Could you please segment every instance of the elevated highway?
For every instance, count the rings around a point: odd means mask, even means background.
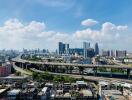
[[[49,72],[49,74],[58,75],[69,76],[75,78],[82,78],[82,77],[87,80],[94,81],[98,81],[96,82],[103,81],[108,81],[109,83],[120,82],[127,82],[132,84],[132,81],[127,79],[111,78],[102,77],[98,77],[96,76],[97,77],[93,76],[79,75],[69,74],[61,73],[57,73]],[[13,63],[13,67],[16,68],[14,69],[20,72],[28,74],[27,73],[29,72],[27,72],[21,68],[15,65],[15,63]],[[44,73],[45,71],[38,70],[33,68],[29,69],[33,71],[33,72]],[[29,75],[30,75],[30,74],[29,73]]]
[[[82,70],[83,73],[84,68],[93,68],[94,70],[94,74],[97,75],[97,69],[100,68],[108,68],[113,69],[111,68],[121,69],[125,69],[127,73],[127,77],[130,78],[130,72],[132,69],[132,67],[123,65],[124,66],[118,65],[101,65],[87,64],[80,64],[66,63],[51,62],[44,62],[32,61],[24,60],[19,57],[12,59],[13,63],[14,62],[20,63],[20,67],[23,67],[25,64],[26,67],[24,68],[28,68],[28,65],[31,64],[36,64],[45,66],[54,67],[59,67],[57,66],[64,67],[72,67],[70,66],[75,67],[79,67],[80,68],[81,66]],[[38,67],[37,69],[39,69]]]
[[[68,63],[64,63],[50,62],[44,62],[32,61],[24,60],[19,58],[15,58],[11,60],[14,62],[27,63],[34,64],[38,64],[47,65],[60,66],[73,66],[78,67],[91,68],[98,68],[96,67],[103,68],[113,68],[124,69],[128,69],[132,70],[132,67],[125,65],[127,66],[123,65],[124,66],[120,65],[101,65],[87,64],[78,64]]]

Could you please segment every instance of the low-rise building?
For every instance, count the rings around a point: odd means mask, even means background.
[[[119,90],[102,90],[102,100],[126,100],[126,99]]]
[[[20,94],[20,99],[25,100],[31,100],[36,99],[37,95],[37,89],[33,88],[27,88],[29,89],[25,88],[27,89],[22,90]]]
[[[11,100],[15,100],[19,99],[19,95],[21,91],[20,89],[15,89],[8,91],[7,96],[8,99]]]
[[[48,99],[50,96],[50,89],[48,87],[44,87],[38,94],[38,99],[41,100],[48,100]]]
[[[10,73],[11,75],[11,64],[9,63],[5,63],[1,65],[0,68],[0,77],[4,77],[9,75]]]

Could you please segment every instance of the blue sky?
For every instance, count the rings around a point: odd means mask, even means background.
[[[14,41],[13,39],[8,37],[7,41],[9,41],[9,43],[8,44],[4,43],[1,41],[0,46],[4,48],[12,48],[16,49],[29,48],[47,48],[51,50],[52,50],[56,49],[57,43],[58,41],[62,41],[70,43],[72,47],[81,47],[82,41],[88,41],[92,43],[99,42],[101,48],[112,49],[126,49],[130,51],[132,50],[131,44],[132,44],[131,40],[132,34],[131,35],[132,29],[131,31],[132,21],[132,12],[131,14],[132,8],[132,0],[1,0],[0,5],[0,35],[4,38],[0,39],[6,40],[6,36],[10,36],[14,38]],[[33,32],[35,27],[29,27],[31,28],[30,33],[28,29],[25,27],[32,26],[34,26],[37,25],[38,29],[37,31]],[[87,24],[93,21],[96,21],[97,23],[93,25],[91,25]],[[108,28],[104,33],[103,26],[104,24],[104,28]],[[81,25],[83,21],[86,21],[85,25]],[[17,24],[18,25],[17,30],[19,30],[19,32],[14,30],[16,30],[16,29]],[[9,27],[12,27],[12,30],[9,29]],[[114,40],[115,44],[112,44]],[[92,19],[93,20],[88,20],[88,19]],[[4,23],[8,22],[8,24]],[[11,24],[14,23],[14,25]],[[33,25],[32,24],[34,21]],[[122,28],[119,27],[121,26]],[[24,33],[21,32],[26,32]],[[123,43],[121,42],[124,41]],[[5,44],[4,46],[2,45]],[[50,47],[48,46],[51,45]]]

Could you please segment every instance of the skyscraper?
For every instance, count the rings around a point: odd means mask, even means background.
[[[60,56],[62,54],[68,54],[69,52],[69,44],[64,44],[66,43],[59,42],[59,52]]]
[[[60,56],[62,54],[64,54],[65,50],[65,44],[61,42],[59,42],[59,52]]]
[[[95,55],[98,55],[99,54],[99,50],[98,43],[95,43]]]
[[[87,57],[91,58],[95,56],[95,53],[93,48],[88,48],[87,51]]]
[[[69,44],[65,44],[65,54],[69,54]]]
[[[86,42],[83,42],[83,46],[84,54],[84,58],[87,58],[87,49],[90,48],[90,43]]]
[[[115,57],[115,51],[113,50],[111,50],[110,56],[113,57]]]
[[[126,57],[127,51],[125,50],[116,50],[116,57]]]
[[[110,50],[102,50],[102,56],[106,56],[109,57],[110,55]]]

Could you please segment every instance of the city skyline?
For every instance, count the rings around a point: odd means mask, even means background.
[[[132,1],[130,0],[126,1],[122,1],[118,0],[116,2],[113,0],[101,1],[97,4],[95,0],[85,0],[81,2],[74,0],[70,1],[70,0],[65,1],[55,0],[33,0],[35,1],[27,0],[20,1],[14,0],[12,1],[2,0],[0,6],[1,19],[0,22],[0,49],[16,49],[21,50],[24,48],[30,49],[37,48],[44,48],[48,49],[52,51],[57,49],[58,42],[62,41],[70,44],[71,46],[76,48],[82,46],[83,41],[87,41],[91,43],[98,43],[101,49],[118,49],[123,50],[132,51],[131,45],[132,43],[131,39],[132,35],[131,24],[132,19],[130,18],[131,14],[132,6],[131,8]],[[17,5],[21,3],[21,6]]]

